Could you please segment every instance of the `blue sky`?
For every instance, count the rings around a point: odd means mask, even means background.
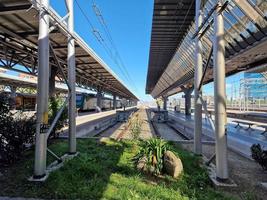
[[[100,32],[101,36],[104,40],[104,43],[110,46],[109,40],[106,36],[104,31],[96,16],[92,6],[94,2],[99,8],[110,31],[114,43],[131,77],[132,81],[127,81],[127,80],[119,68],[110,57],[103,46],[98,42],[96,37],[92,34],[92,29],[85,18],[74,0],[75,24],[75,30],[87,43],[109,66],[120,78],[125,84],[129,88],[142,100],[149,100],[153,99],[149,95],[145,95],[146,76],[147,72],[149,53],[150,38],[153,10],[153,0],[136,0],[132,1],[126,0],[77,0],[79,4],[82,8],[95,28]],[[51,6],[62,16],[64,16],[66,12],[65,4],[64,0],[50,0]],[[111,49],[115,49],[110,47],[109,47]]]

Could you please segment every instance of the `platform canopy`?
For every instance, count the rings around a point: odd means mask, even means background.
[[[4,68],[34,75],[38,74],[38,31],[39,21],[38,14],[41,7],[38,0],[0,0],[0,66]],[[75,33],[72,35],[75,39],[76,76],[76,85],[88,89],[99,90],[125,98],[133,100],[139,100],[122,82],[110,69],[105,63],[83,40],[78,34]],[[65,73],[67,76],[67,44],[68,32],[66,24],[63,18],[58,15],[51,7],[47,12],[49,12],[50,18],[50,42],[53,50],[50,50],[50,65],[53,67],[58,68],[58,61],[63,68]],[[57,73],[58,78],[63,79],[61,74]]]
[[[156,98],[162,96],[169,96],[182,91],[185,88],[193,87],[195,47],[194,36],[195,36],[194,9],[195,0],[154,0],[154,9],[153,22],[151,36],[150,52],[147,79],[146,92]],[[225,54],[226,60],[226,76],[242,71],[251,69],[267,63],[267,2],[264,0],[246,0],[242,1],[236,0],[229,1],[223,0],[223,6],[224,30],[225,34],[224,37],[226,44]],[[201,39],[203,44],[203,69],[208,60],[211,50],[214,31],[212,17],[208,17],[217,4],[217,0],[207,0],[202,4],[205,23],[200,31],[204,33]],[[212,55],[203,82],[204,84],[213,81],[213,58]]]
[[[194,0],[154,0],[154,7],[152,27],[151,38],[150,50],[149,57],[149,64],[147,76],[146,93],[150,94],[157,82],[160,77],[166,68],[170,60],[173,56],[177,48],[186,34],[188,29],[191,25],[193,21],[195,14],[195,5]]]

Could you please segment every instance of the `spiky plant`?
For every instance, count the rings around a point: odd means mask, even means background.
[[[164,154],[169,148],[168,144],[164,140],[156,138],[153,138],[142,142],[141,145],[141,147],[139,153],[136,155],[134,160],[138,163],[138,161],[145,158],[146,162],[146,168],[151,172],[156,175],[161,173],[163,168],[163,158]]]

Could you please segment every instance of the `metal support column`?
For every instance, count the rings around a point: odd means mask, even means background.
[[[202,154],[202,146],[201,142],[202,128],[202,106],[201,102],[199,98],[199,94],[201,94],[201,90],[198,90],[201,80],[203,71],[202,50],[202,45],[201,41],[198,36],[195,39],[196,44],[195,55],[195,62],[194,83],[194,106],[195,104],[194,113],[194,153],[198,154]],[[197,33],[202,22],[203,12],[202,14],[201,5],[201,0],[196,0],[195,12],[196,14],[196,31]]]
[[[43,178],[46,174],[46,159],[47,143],[46,134],[48,126],[48,96],[49,74],[49,14],[42,8],[39,13],[39,26],[38,49],[38,69],[37,104],[37,116],[36,133],[35,150],[34,173],[34,178]],[[48,8],[49,6],[49,0],[41,0],[40,2],[43,7]]]
[[[101,110],[102,106],[102,91],[103,90],[99,89],[97,91],[96,97],[97,95],[97,105]]]
[[[219,5],[214,14],[214,32],[215,32],[213,44],[214,48],[213,52],[214,66],[214,96],[215,118],[215,125],[216,147],[216,175],[219,180],[223,180],[228,179],[228,174],[227,151],[227,146],[226,123],[226,103],[225,80],[225,52],[224,29],[224,25],[223,18],[222,14],[218,12],[222,4],[220,0],[217,1]]]
[[[68,109],[69,113],[69,153],[72,154],[76,153],[76,99],[75,84],[76,80],[75,63],[75,41],[72,35],[69,35],[68,40],[68,79],[70,86],[69,97],[70,97]],[[70,33],[73,34],[74,32],[74,21],[73,4],[73,0],[67,0],[67,7],[69,16],[68,17],[68,29]]]
[[[10,86],[10,90],[11,94],[10,97],[11,95],[11,109],[14,110],[16,109],[16,86]]]
[[[183,91],[185,95],[184,98],[185,96],[185,115],[191,115],[191,95],[193,90],[192,88],[188,88]]]
[[[50,70],[49,83],[49,97],[51,98],[55,97],[55,91],[56,93],[55,88],[55,79],[57,71],[58,70],[54,67],[50,66]]]
[[[163,110],[167,110],[167,104],[168,98],[167,97],[163,97]]]
[[[115,110],[117,107],[117,98],[116,94],[113,94],[113,109]]]

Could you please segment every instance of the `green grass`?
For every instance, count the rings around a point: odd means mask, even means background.
[[[184,166],[184,172],[178,180],[168,176],[158,178],[140,173],[135,168],[131,160],[138,151],[139,146],[138,142],[124,141],[117,142],[115,141],[109,141],[107,145],[99,144],[96,140],[90,139],[78,140],[78,145],[79,156],[65,163],[63,167],[51,174],[45,183],[36,183],[28,182],[27,179],[32,173],[33,159],[33,152],[27,152],[24,159],[14,166],[10,168],[5,176],[0,181],[0,196],[13,196],[64,199],[120,199],[124,200],[129,199],[173,199],[177,200],[184,199],[234,199],[220,192],[215,191],[211,186],[205,170],[199,166],[200,160],[199,158],[183,150],[177,145],[171,144],[175,153],[180,156]],[[61,154],[67,150],[67,141],[58,141],[49,147],[58,154]],[[53,161],[49,156],[48,161]]]

